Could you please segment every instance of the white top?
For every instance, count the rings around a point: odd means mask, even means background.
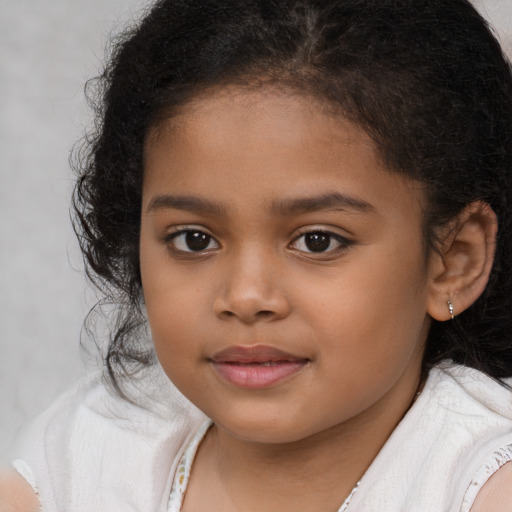
[[[212,424],[211,420],[206,420],[188,444],[181,457],[177,467],[173,481],[168,504],[167,512],[180,512],[182,507],[190,476],[195,456],[201,443]]]
[[[139,407],[109,393],[100,376],[94,376],[62,397],[29,427],[15,452],[15,467],[38,492],[45,512],[166,512],[174,476],[184,449],[207,418],[173,388],[158,366],[137,383],[130,384],[129,392]],[[483,484],[505,463],[512,460],[512,392],[478,371],[446,363],[432,370],[421,395],[388,440],[362,479],[346,510],[350,512],[468,512]]]

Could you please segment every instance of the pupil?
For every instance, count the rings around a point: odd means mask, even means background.
[[[306,235],[305,243],[309,250],[315,252],[319,252],[324,251],[328,249],[330,244],[330,236],[322,233],[310,233]]]
[[[193,251],[198,251],[206,249],[208,247],[210,240],[210,236],[206,234],[201,232],[197,232],[189,231],[186,235],[186,243],[188,248]]]

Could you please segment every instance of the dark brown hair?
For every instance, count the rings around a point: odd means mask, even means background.
[[[101,77],[93,82],[99,123],[76,162],[78,177],[74,198],[75,225],[90,277],[119,308],[105,360],[113,382],[124,371],[130,372],[153,361],[151,352],[140,343],[145,325],[138,253],[144,141],[149,128],[207,87],[236,82],[273,81],[323,99],[372,136],[390,170],[423,182],[429,194],[425,223],[425,238],[430,247],[435,246],[435,228],[454,218],[470,201],[485,200],[498,215],[499,227],[497,255],[488,286],[476,303],[450,322],[433,322],[423,362],[427,369],[447,357],[498,378],[512,375],[512,252],[511,248],[512,84],[510,66],[487,25],[468,0],[161,0],[154,4],[140,23],[118,39],[109,63]]]

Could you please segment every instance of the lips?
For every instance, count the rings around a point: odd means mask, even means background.
[[[302,358],[270,346],[256,345],[258,346],[232,346],[215,353],[211,359],[211,363],[219,375],[225,380],[238,387],[253,389],[268,387],[287,379],[301,372],[311,360]]]

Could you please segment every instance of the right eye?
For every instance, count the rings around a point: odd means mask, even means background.
[[[178,252],[193,253],[197,253],[219,248],[218,242],[210,235],[198,229],[183,229],[171,234],[165,238],[166,244],[170,246],[174,250]]]

